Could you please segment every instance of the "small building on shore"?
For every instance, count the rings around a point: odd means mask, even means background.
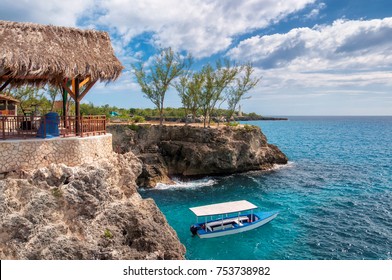
[[[2,94],[0,94],[0,116],[17,116],[17,107],[20,102],[20,101],[8,95]]]
[[[66,106],[63,106],[63,120],[59,124],[63,126],[60,130],[68,135],[72,134],[82,136],[88,132],[93,134],[106,132],[106,119],[97,117],[91,118],[84,118],[80,113],[80,102],[96,82],[110,82],[116,80],[120,75],[124,67],[114,54],[109,35],[107,32],[92,30],[83,30],[75,28],[29,23],[13,22],[0,20],[0,96],[8,89],[26,85],[39,88],[48,85],[58,88],[62,94],[63,105],[67,104],[68,96],[72,96],[75,106],[75,116],[68,116]],[[27,134],[24,122],[32,123],[27,127],[38,128],[42,122],[46,125],[45,120],[36,118],[28,120],[21,117],[13,118],[6,117],[11,113],[16,114],[16,100],[4,95],[0,104],[1,108],[3,128],[0,132],[1,139],[34,137],[36,132],[32,128]],[[32,124],[37,121],[37,125]]]
[[[0,174],[20,170],[44,167],[53,163],[73,166],[93,162],[101,158],[108,158],[112,152],[112,138],[110,134],[106,134],[106,116],[80,116],[80,103],[84,97],[97,82],[108,82],[115,81],[120,75],[124,67],[115,55],[108,32],[93,30],[83,30],[75,28],[7,21],[0,20],[0,108],[1,112],[0,119]],[[75,116],[68,116],[65,109],[61,118],[53,113],[49,113],[44,116],[31,115],[15,116],[17,112],[18,100],[4,94],[12,88],[26,86],[40,88],[47,85],[60,89],[65,105],[69,95],[73,99],[75,106]]]

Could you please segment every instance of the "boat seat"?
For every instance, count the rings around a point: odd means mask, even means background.
[[[238,225],[238,222],[241,223],[248,220],[248,217],[246,216],[240,216],[242,217],[238,217],[227,219],[223,219],[223,223],[224,225],[229,224],[233,222],[237,223]],[[222,220],[218,220],[213,222],[209,222],[208,221],[207,226],[211,226],[210,227],[222,225]]]

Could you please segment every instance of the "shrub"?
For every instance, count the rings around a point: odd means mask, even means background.
[[[145,118],[142,116],[141,116],[136,115],[135,117],[134,115],[131,119],[133,122],[138,123],[143,123],[145,122]]]
[[[52,189],[52,193],[54,197],[58,198],[62,197],[62,193],[61,189],[60,189],[57,187]]]
[[[233,127],[237,127],[239,124],[239,122],[229,122],[225,124],[227,125],[225,126]]]
[[[248,132],[254,131],[258,129],[258,127],[254,125],[251,125],[245,124],[243,128]]]
[[[110,239],[114,238],[113,237],[113,235],[110,230],[106,228],[104,232],[103,238],[104,237]]]
[[[129,127],[128,128],[132,130],[137,132],[138,130],[139,132],[140,126],[135,124],[131,124],[127,126]]]

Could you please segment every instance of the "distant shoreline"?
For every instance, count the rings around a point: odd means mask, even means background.
[[[260,120],[267,121],[287,121],[288,119],[289,118],[277,117],[271,117],[257,116],[259,117],[251,116],[245,116],[241,117],[234,117],[234,121],[256,121]],[[184,118],[174,117],[164,117],[165,121],[172,122],[185,122]],[[158,117],[145,117],[146,121],[159,121],[160,118]]]
[[[255,121],[259,120],[270,121],[286,121],[289,119],[285,117],[263,117],[265,116],[257,117],[250,117],[246,116],[244,117],[235,117],[235,120],[238,121]]]

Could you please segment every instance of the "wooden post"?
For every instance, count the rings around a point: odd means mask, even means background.
[[[6,117],[2,117],[2,129],[3,139],[6,139],[5,134],[5,129],[6,121],[5,123]]]
[[[67,124],[67,98],[68,100],[67,95],[67,91],[62,86],[62,96],[63,104],[62,108],[63,112],[64,129],[66,129],[68,125]]]
[[[80,78],[76,77],[73,84],[74,86],[73,90],[75,95],[75,109],[76,127],[76,135],[79,135],[80,131],[80,111],[79,90],[80,90],[79,85],[79,79]]]

